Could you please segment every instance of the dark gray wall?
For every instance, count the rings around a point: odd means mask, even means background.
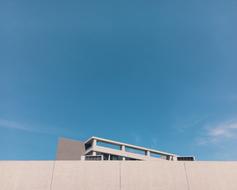
[[[84,155],[85,151],[85,149],[84,142],[82,142],[74,140],[64,138],[60,138],[58,142],[58,146],[57,151],[56,160],[81,160],[81,156]]]

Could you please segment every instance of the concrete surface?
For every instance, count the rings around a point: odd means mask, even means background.
[[[237,190],[237,162],[198,162],[200,161],[190,162],[160,161],[0,161],[0,190]]]
[[[237,162],[186,162],[185,165],[188,178],[189,185],[191,190],[198,190],[202,189],[209,190],[237,190]]]
[[[52,178],[53,170],[53,166],[54,162],[52,161],[0,161],[0,190],[50,190],[50,187]]]
[[[58,142],[57,152],[56,159],[57,160],[81,160],[81,156],[85,154],[85,147],[84,143],[76,140],[73,140],[64,138],[60,138]]]
[[[56,163],[54,173],[54,177],[52,189],[59,190],[73,190],[77,189],[90,190],[120,190],[119,179],[119,172],[120,164],[119,162],[91,161],[82,161],[68,162],[62,161]]]
[[[123,162],[121,170],[122,172],[122,189],[127,190],[188,190],[187,185],[183,163],[179,162],[161,161],[147,161],[141,162],[143,161],[137,162],[131,161],[129,162]]]

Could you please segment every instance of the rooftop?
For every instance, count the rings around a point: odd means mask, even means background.
[[[93,158],[93,156],[101,156],[100,160],[101,159],[109,159],[112,157],[117,160],[153,160],[162,159],[175,161],[176,160],[194,160],[194,156],[183,157],[175,154],[162,151],[143,147],[125,143],[111,140],[93,136],[92,137],[85,141],[85,156],[88,156],[89,158]]]

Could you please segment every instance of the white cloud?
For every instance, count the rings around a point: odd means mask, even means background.
[[[172,124],[174,129],[180,133],[186,133],[188,129],[189,130],[193,130],[191,129],[204,125],[204,123],[206,123],[210,116],[211,115],[204,115],[200,116],[196,115],[190,115],[192,116],[184,117],[185,116],[179,117],[181,116],[174,118],[173,124]]]
[[[0,117],[0,127],[11,129],[16,129],[20,130],[31,131],[31,129],[23,125],[13,121],[2,119]]]
[[[209,135],[210,137],[223,138],[233,138],[237,137],[237,122],[229,121],[231,122],[228,122],[222,123],[217,126],[213,128],[209,129]]]
[[[27,125],[29,124],[24,124],[20,122],[13,121],[0,118],[0,127],[3,128],[19,130],[25,131],[33,133],[50,134],[54,134],[55,130],[54,128],[49,129],[38,126],[38,127],[34,125],[35,126]]]
[[[231,121],[224,122],[217,124],[213,125],[209,125],[205,127],[205,133],[198,138],[196,140],[197,144],[200,145],[204,145],[209,143],[213,143],[224,142],[222,141],[237,139],[237,121],[235,121],[231,120]]]
[[[76,133],[78,133],[78,136],[81,137],[83,136],[81,129],[79,127],[76,129],[71,130],[70,127],[63,127],[61,126],[57,127],[49,125],[43,124],[28,124],[16,121],[3,119],[4,118],[0,118],[0,128],[4,128],[11,129],[19,130],[34,133],[45,134],[49,135],[66,136],[72,136]],[[136,140],[138,141],[139,139],[137,138]]]

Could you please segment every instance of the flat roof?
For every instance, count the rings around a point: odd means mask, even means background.
[[[124,146],[140,150],[152,152],[150,153],[156,153],[158,154],[168,156],[166,155],[170,156],[174,156],[177,157],[178,155],[166,152],[153,149],[151,149],[143,147],[130,144],[120,142],[111,140],[98,137],[93,136],[91,137],[87,140],[84,142],[87,143],[93,139],[100,140],[98,141],[106,142],[112,144],[123,146]]]

